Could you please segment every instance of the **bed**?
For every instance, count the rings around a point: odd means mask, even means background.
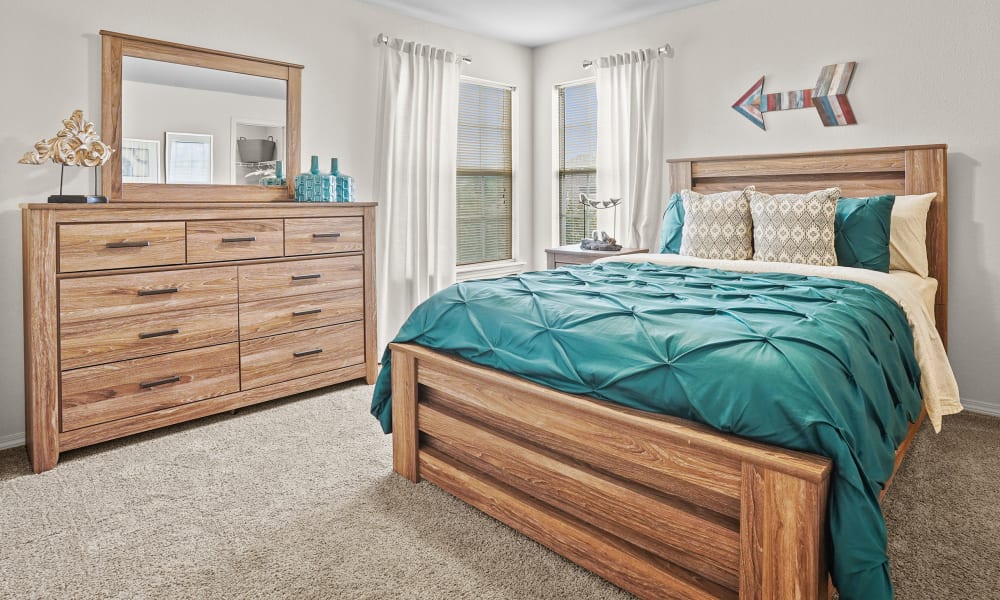
[[[826,598],[830,592],[828,569],[828,495],[835,466],[829,458],[727,434],[692,420],[647,412],[575,393],[569,393],[414,343],[393,343],[391,349],[391,419],[394,471],[413,482],[425,479],[514,528],[574,562],[642,598]],[[769,193],[801,193],[837,185],[846,197],[937,192],[929,213],[927,246],[930,276],[938,281],[932,310],[942,343],[947,337],[947,209],[946,146],[933,145],[758,156],[736,156],[669,161],[672,188],[710,193],[752,186]],[[906,420],[912,421],[896,438],[895,460],[884,483],[887,488],[926,412],[911,409]],[[615,263],[602,270],[642,269],[639,256],[631,266]]]

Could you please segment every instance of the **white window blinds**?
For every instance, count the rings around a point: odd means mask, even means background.
[[[588,236],[596,225],[596,210],[579,204],[580,192],[596,197],[597,157],[597,104],[596,82],[558,87],[559,136],[559,245],[573,244]]]
[[[457,266],[512,259],[512,119],[511,114],[512,88],[485,85],[463,81],[460,87],[458,134],[457,189]]]

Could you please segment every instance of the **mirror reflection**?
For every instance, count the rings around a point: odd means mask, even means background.
[[[255,185],[275,172],[276,161],[285,159],[286,82],[282,80],[125,56],[122,62],[122,111],[123,137],[121,153],[123,183]]]

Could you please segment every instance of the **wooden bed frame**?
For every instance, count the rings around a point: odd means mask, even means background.
[[[644,412],[565,393],[415,345],[392,344],[392,365],[394,470],[411,481],[425,479],[640,598],[826,599],[830,593],[825,551],[827,487],[831,470],[830,459],[745,440],[686,420]],[[688,188],[707,193],[753,185],[763,192],[803,192],[838,185],[845,196],[938,192],[928,217],[930,274],[938,279],[937,324],[943,338],[947,330],[947,219],[946,145],[935,145],[776,155],[669,160],[673,190]],[[897,453],[897,467],[919,424],[918,420]]]

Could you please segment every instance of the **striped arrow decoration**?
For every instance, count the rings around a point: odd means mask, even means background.
[[[766,129],[763,114],[769,112],[815,107],[824,125],[829,126],[851,125],[857,123],[853,110],[847,97],[847,93],[857,62],[848,62],[824,66],[814,88],[767,94],[763,94],[764,78],[763,76],[733,104],[732,108],[762,129]]]

